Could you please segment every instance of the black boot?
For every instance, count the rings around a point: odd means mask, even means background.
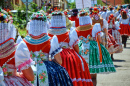
[[[124,48],[126,48],[126,43],[124,43]]]
[[[111,58],[114,62],[113,54],[111,54]]]

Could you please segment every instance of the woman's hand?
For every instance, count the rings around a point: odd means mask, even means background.
[[[55,61],[61,65],[62,64],[62,60],[59,52],[58,54],[57,54],[54,56],[54,60],[52,61]]]

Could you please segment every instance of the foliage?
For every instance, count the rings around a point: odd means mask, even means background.
[[[101,1],[103,0],[97,0],[97,4],[102,6],[106,5]]]
[[[124,0],[125,5],[126,4],[129,4],[130,2],[130,0]]]
[[[17,12],[15,13],[13,13],[12,17],[13,15],[13,22],[16,27],[16,28],[25,29],[26,25],[26,9],[25,5],[21,7],[17,7]],[[32,14],[28,13],[28,16]]]
[[[38,5],[37,4],[32,2],[30,5],[30,6],[29,10],[33,12],[37,12],[38,11],[37,7],[38,9]]]
[[[68,3],[69,8],[72,9],[76,8],[76,6],[75,2],[71,2],[73,3]]]
[[[4,0],[0,0],[0,6],[3,7],[4,7],[5,3],[4,5]]]

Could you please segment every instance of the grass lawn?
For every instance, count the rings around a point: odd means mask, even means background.
[[[24,37],[27,35],[27,30],[25,29],[18,29],[19,34]]]

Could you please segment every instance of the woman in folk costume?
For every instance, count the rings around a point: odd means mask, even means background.
[[[33,59],[34,65],[33,64],[31,65],[33,69],[35,77],[34,81],[32,81],[32,84],[35,86],[73,86],[73,84],[66,70],[59,64],[62,64],[62,61],[59,53],[62,51],[62,50],[59,45],[57,37],[55,36],[52,38],[50,38],[47,34],[47,19],[45,15],[39,12],[36,13],[35,13],[31,16],[31,20],[28,24],[27,27],[28,33],[29,35],[24,38],[22,42],[21,41],[17,48],[15,57],[16,59],[17,65],[20,71],[21,70],[28,68],[30,65],[31,60],[29,59]]]
[[[110,54],[112,54],[116,52],[118,50],[119,46],[114,39],[110,33],[109,35],[107,28],[108,30],[108,22],[104,19],[103,19],[98,15],[98,11],[99,12],[97,8],[94,8],[94,12],[92,20],[92,25],[94,25],[96,23],[100,23],[102,32],[103,32],[103,34],[101,38],[102,39],[102,43],[106,48]]]
[[[88,65],[85,61],[85,59],[78,54],[79,52],[78,42],[78,38],[76,35],[75,37],[76,33],[77,32],[73,33],[74,32],[70,33],[69,33],[66,28],[66,19],[64,15],[62,14],[64,13],[58,12],[54,12],[53,14],[52,12],[51,25],[51,26],[49,30],[48,31],[48,35],[52,37],[54,36],[52,35],[56,35],[60,44],[60,48],[61,46],[63,50],[62,51],[60,54],[62,58],[62,66],[65,67],[69,74],[72,80],[74,86],[93,86],[91,78],[88,67]]]
[[[94,28],[91,23],[91,19],[87,14],[86,12],[80,12],[79,17],[80,15],[79,20],[80,26],[78,27],[74,30],[71,32],[76,32],[78,36],[80,41],[79,45],[80,49],[79,53],[80,53],[89,65],[89,69],[91,76],[94,86],[96,86],[96,78],[98,73],[107,73],[114,72],[116,71],[112,61],[109,53],[103,45],[99,43],[102,43],[102,41],[100,37],[102,35],[101,28],[100,24],[98,23],[97,22],[94,26]],[[90,36],[91,34],[92,36],[92,37]]]
[[[68,15],[68,11],[67,8],[64,12],[64,14],[66,17],[66,27],[69,31],[71,27],[75,27],[75,21],[73,21],[69,20]]]
[[[15,53],[17,45],[14,41],[14,40],[16,36],[16,29],[13,24],[10,23],[8,19],[8,17],[4,10],[0,10],[1,11],[0,14],[0,86],[32,86],[32,85],[29,81],[33,80],[34,77],[32,69],[30,67],[27,69],[22,71],[22,73],[17,72],[17,67],[14,65],[16,65],[15,61],[16,61],[15,57]],[[29,73],[27,77],[25,74],[27,73]]]
[[[75,27],[78,27],[79,26],[79,22],[78,13],[78,9],[74,9],[73,8],[71,17],[69,17],[69,20],[74,21],[75,21]]]
[[[119,28],[119,23],[117,22],[115,22],[115,18],[113,14],[110,14],[108,22],[108,33],[110,33],[113,37],[119,46],[119,49],[114,53],[121,53],[123,50],[121,40],[121,36],[118,30]]]
[[[120,25],[120,29],[121,28],[119,31],[122,36],[122,43],[123,43],[125,48],[126,48],[126,44],[128,36],[130,36],[130,29],[129,22],[130,24],[130,19],[126,12],[126,11],[123,10],[121,13],[121,17],[119,21]]]

